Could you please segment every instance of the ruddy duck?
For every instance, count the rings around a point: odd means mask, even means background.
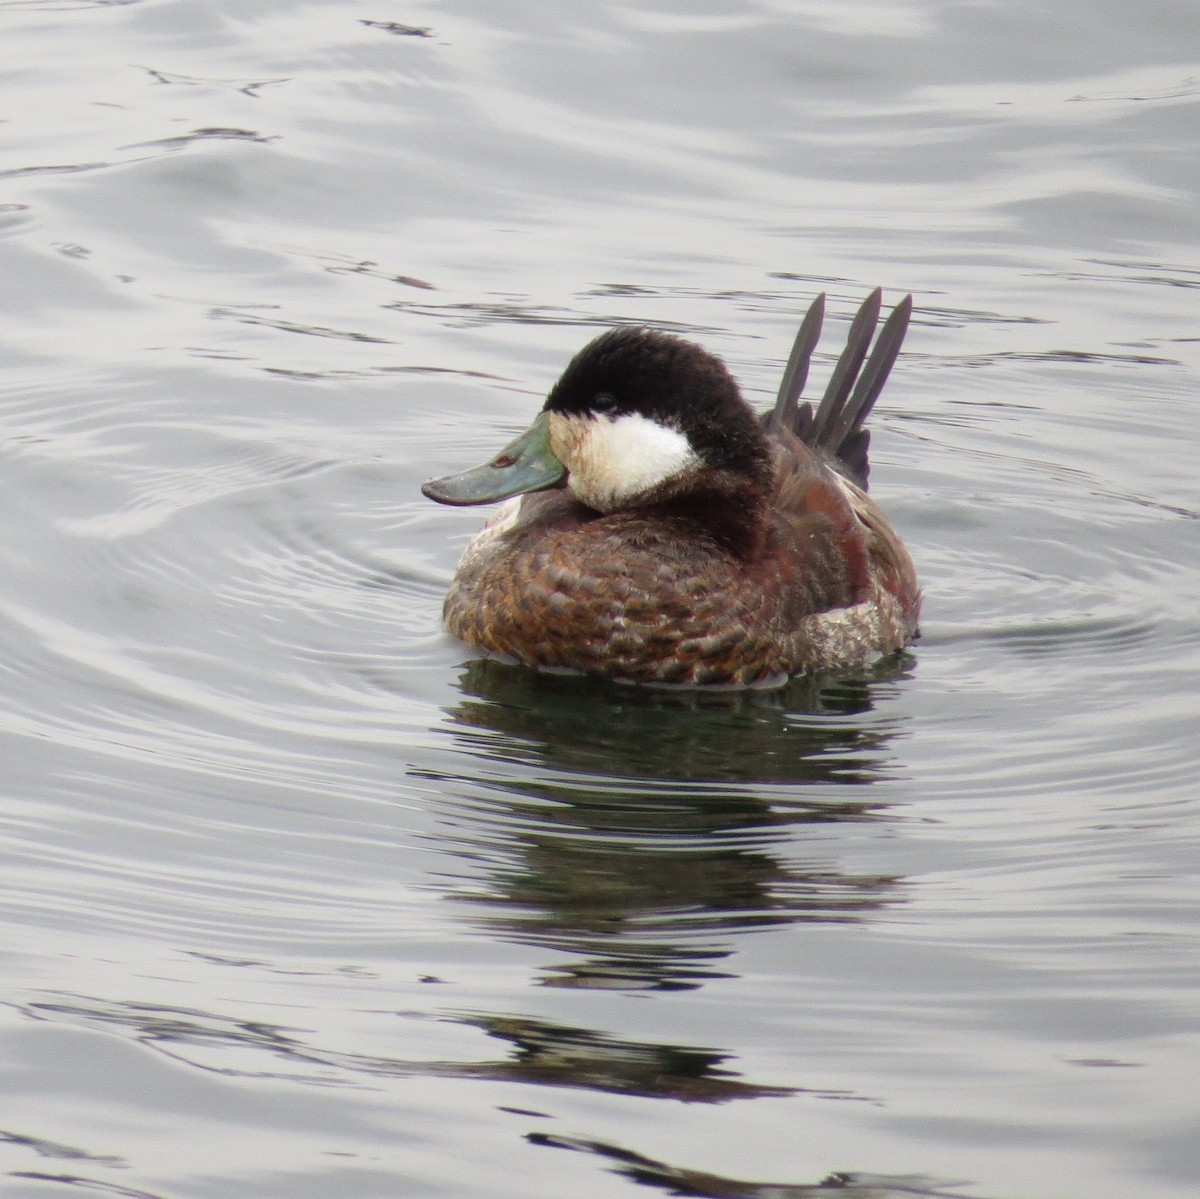
[[[571,360],[530,428],[484,467],[425,483],[422,493],[443,504],[469,505],[509,499],[466,548],[445,603],[447,631],[475,648],[541,669],[582,672],[632,684],[747,687],[779,684],[798,673],[853,668],[909,644],[917,635],[920,594],[913,562],[887,518],[867,493],[869,431],[864,426],[903,341],[911,310],[911,296],[896,305],[867,356],[881,312],[878,288],[861,307],[818,408],[799,400],[824,317],[824,295],[816,298],[802,323],[773,410],[758,419],[721,360],[689,341],[641,327],[619,327],[597,337]]]

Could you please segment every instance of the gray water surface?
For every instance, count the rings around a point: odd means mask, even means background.
[[[0,0],[0,1072],[0,1190],[13,1197],[549,1199],[660,1195],[828,1199],[1192,1199],[1200,1182],[1200,636],[1200,155],[1200,38],[1188,3],[766,0],[319,4],[285,0]],[[872,488],[910,544],[925,586],[925,635],[909,654],[861,677],[799,681],[781,692],[679,699],[482,664],[439,630],[440,599],[481,512],[440,509],[420,498],[420,480],[483,460],[525,425],[568,357],[600,328],[633,320],[684,333],[723,355],[756,405],[770,401],[799,316],[817,290],[831,295],[820,383],[855,305],[875,285],[917,298],[913,331],[874,421]]]

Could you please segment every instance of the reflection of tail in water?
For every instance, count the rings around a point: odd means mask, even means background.
[[[592,1140],[531,1132],[526,1139],[533,1144],[590,1153],[617,1163],[616,1171],[644,1185],[659,1187],[672,1195],[691,1196],[697,1199],[971,1199],[965,1195],[947,1189],[964,1183],[944,1183],[921,1175],[888,1176],[838,1172],[815,1184],[764,1183],[735,1179],[669,1165],[619,1147]]]
[[[463,701],[451,710],[454,776],[438,775],[449,845],[457,838],[469,882],[456,896],[477,906],[471,921],[492,934],[581,956],[581,961],[558,963],[543,981],[558,986],[625,989],[681,989],[718,976],[734,934],[801,920],[851,920],[903,899],[902,881],[892,876],[848,873],[839,867],[836,840],[824,835],[815,851],[805,849],[803,827],[886,819],[887,807],[868,785],[888,775],[888,747],[899,730],[896,720],[872,710],[873,690],[887,683],[877,678],[802,680],[784,692],[681,696],[546,676],[494,662],[480,662],[466,671]],[[473,759],[479,773],[463,773]]]

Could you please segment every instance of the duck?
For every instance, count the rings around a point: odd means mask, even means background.
[[[772,409],[757,416],[723,361],[694,342],[651,328],[623,324],[597,336],[571,359],[529,428],[483,466],[423,483],[425,497],[454,507],[505,501],[465,548],[443,605],[444,628],[478,652],[542,671],[590,675],[620,683],[677,688],[778,687],[795,676],[858,669],[903,649],[917,637],[921,595],[914,563],[896,530],[868,492],[869,417],[900,350],[913,311],[911,295],[898,302],[879,329],[883,293],[878,288],[861,303],[820,403],[801,399],[824,319],[826,295],[817,295],[803,318]]]

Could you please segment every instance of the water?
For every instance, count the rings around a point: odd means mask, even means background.
[[[1197,861],[1200,273],[1200,162],[1195,153],[1200,66],[1190,5],[773,2],[370,5],[0,0],[4,117],[0,142],[0,514],[0,889],[0,1177],[13,1197],[620,1197],[640,1183],[660,1193],[743,1197],[967,1195],[990,1199],[1183,1199],[1200,1182]],[[910,655],[863,678],[798,682],[783,693],[680,701],[480,664],[438,631],[439,606],[459,549],[481,518],[422,501],[419,481],[476,462],[523,427],[569,354],[611,321],[644,320],[689,334],[725,356],[755,402],[767,403],[807,300],[827,289],[835,333],[874,284],[916,294],[918,317],[875,424],[873,488],[912,548],[926,588],[925,636]]]

